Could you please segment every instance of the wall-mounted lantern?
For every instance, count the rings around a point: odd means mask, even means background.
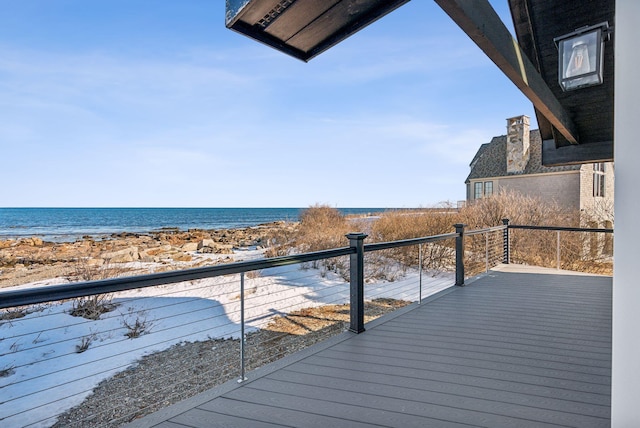
[[[563,91],[567,91],[590,86],[598,85],[603,83],[603,70],[604,42],[609,39],[610,32],[608,23],[604,22],[596,25],[583,27],[573,32],[553,39],[559,49],[559,82]]]

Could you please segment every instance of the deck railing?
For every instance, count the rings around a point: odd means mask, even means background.
[[[506,227],[504,231],[504,263],[508,264],[512,262],[560,269],[598,273],[611,274],[613,263],[613,229],[607,228],[587,228],[548,226],[514,225],[509,224],[509,220],[505,219],[503,223]]]
[[[50,425],[57,419],[61,426],[116,426],[184,398],[187,389],[190,396],[233,378],[245,380],[249,371],[344,330],[360,333],[365,330],[365,322],[385,311],[410,302],[420,303],[424,297],[454,285],[464,286],[467,278],[489,270],[497,264],[517,260],[523,239],[510,231],[532,227],[505,224],[493,228],[469,230],[462,224],[455,225],[455,233],[389,242],[365,244],[366,234],[356,233],[347,235],[349,247],[186,270],[0,292],[0,387],[3,391],[0,403],[0,426]],[[64,412],[74,406],[93,398],[93,412]],[[71,313],[86,306],[97,306],[98,312],[72,317]],[[589,229],[561,228],[542,228],[546,230],[583,233]],[[123,397],[108,391],[130,391],[131,396]],[[153,358],[160,359],[162,372],[158,373]],[[597,229],[597,233],[611,233],[611,230]],[[97,393],[102,387],[107,395]],[[169,374],[168,365],[176,368]]]

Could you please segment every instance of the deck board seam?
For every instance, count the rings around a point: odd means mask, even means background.
[[[409,389],[418,392],[424,392],[436,394],[444,396],[460,397],[472,400],[485,401],[502,404],[506,404],[537,410],[542,410],[566,414],[573,414],[577,416],[583,416],[583,414],[566,410],[559,410],[548,407],[544,407],[521,404],[507,401],[485,398],[480,398],[475,396],[438,391],[434,389],[421,389],[409,387],[404,387],[404,389]],[[389,397],[389,395],[367,393],[351,390],[353,389],[343,388],[314,385],[314,387],[326,389],[330,389],[343,392],[351,392],[384,398]],[[309,383],[304,383],[292,381],[285,381],[278,379],[267,377],[268,381],[286,384],[295,384],[309,387]],[[376,382],[358,380],[360,381],[351,381],[360,384],[367,384],[384,387],[389,385]],[[425,403],[424,401],[414,400],[403,398],[401,399],[417,403]],[[594,415],[586,415],[589,417],[601,419],[606,419],[606,417]],[[341,381],[344,380],[337,377],[325,376],[321,376]],[[249,387],[252,388],[262,390],[257,383]],[[452,407],[436,403],[427,403],[430,404],[445,407]],[[484,412],[504,416],[510,415],[492,412]],[[400,399],[402,398],[392,397],[391,398]],[[601,405],[597,407],[606,408]],[[474,411],[483,412],[485,411],[475,410]],[[319,375],[312,375],[319,377]]]

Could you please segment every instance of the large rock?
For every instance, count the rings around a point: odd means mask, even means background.
[[[190,242],[183,244],[181,247],[182,250],[186,252],[190,252],[197,251],[199,248],[199,243],[193,242]]]
[[[192,261],[192,257],[190,254],[182,253],[176,253],[171,257],[173,261],[180,262],[188,262]]]
[[[100,257],[109,263],[124,263],[136,261],[140,259],[138,247],[130,247],[120,250],[101,254],[103,255]]]
[[[0,249],[7,248],[8,248],[15,244],[16,241],[12,240],[0,240]]]
[[[159,262],[160,258],[156,255],[152,255],[148,253],[149,252],[144,250],[139,252],[140,261],[146,263],[150,263]]]
[[[25,238],[20,241],[20,243],[31,246],[39,247],[43,245],[43,240],[37,237],[28,237],[30,238]]]
[[[215,252],[217,254],[233,254],[233,245],[225,244],[218,244],[216,249]]]
[[[170,245],[162,245],[162,246],[151,248],[146,250],[146,254],[152,256],[156,256],[173,251],[175,249]]]
[[[198,246],[198,252],[206,254],[233,254],[233,245],[228,244],[224,244],[216,242],[210,239],[205,239],[200,242]]]
[[[204,239],[200,241],[197,246],[197,250],[201,250],[201,249],[206,247],[215,248],[216,244],[216,242],[212,239]]]

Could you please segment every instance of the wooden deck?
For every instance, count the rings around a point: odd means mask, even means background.
[[[507,267],[489,273],[463,288],[455,287],[368,325],[365,334],[346,333],[249,374],[250,380],[240,385],[232,382],[134,422],[131,427],[352,427],[548,427],[608,427],[610,423],[611,343],[611,277],[565,274],[552,270],[524,271]]]

